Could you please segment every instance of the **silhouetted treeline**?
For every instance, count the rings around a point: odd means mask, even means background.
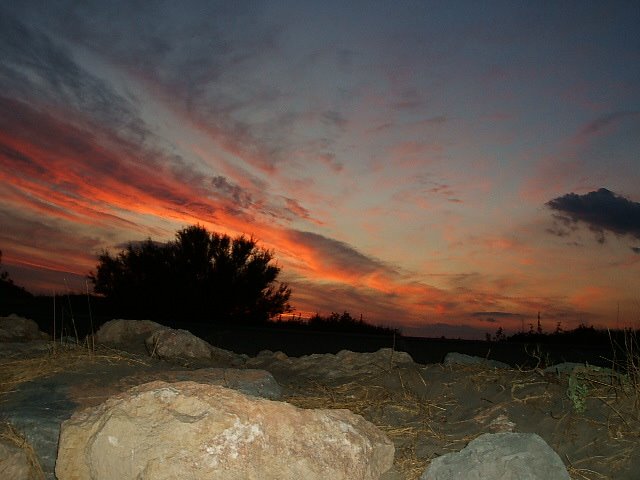
[[[345,311],[341,314],[334,312],[326,317],[321,316],[317,314],[307,320],[297,319],[296,318],[285,320],[279,319],[273,323],[286,328],[294,328],[321,331],[327,331],[349,333],[376,334],[387,335],[399,335],[399,331],[388,327],[375,325],[365,322],[361,316],[359,319],[353,318],[349,312]]]
[[[553,332],[545,332],[540,328],[535,330],[532,328],[526,332],[519,332],[508,336],[504,333],[502,328],[499,328],[493,336],[486,334],[487,341],[502,342],[510,342],[544,344],[577,345],[584,345],[588,346],[601,345],[623,345],[628,339],[630,334],[634,335],[640,338],[640,330],[622,329],[611,330],[603,329],[598,329],[591,325],[581,324],[577,327],[571,330],[563,330],[559,323]]]
[[[292,290],[285,284],[276,281],[281,269],[272,263],[273,255],[271,251],[258,247],[255,239],[242,236],[232,239],[228,236],[209,232],[201,226],[192,226],[176,232],[176,240],[162,244],[149,240],[139,243],[131,243],[114,257],[107,250],[100,255],[96,272],[89,276],[94,285],[95,293],[103,296],[116,315],[125,318],[145,318],[156,320],[195,322],[231,322],[262,323],[279,314],[290,311],[288,300]]]

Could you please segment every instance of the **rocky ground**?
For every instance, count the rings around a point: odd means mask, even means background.
[[[18,343],[5,343],[0,346],[0,411],[5,425],[2,437],[20,445],[33,462],[41,465],[44,478],[52,478],[60,423],[81,408],[95,406],[133,386],[156,380],[216,383],[254,395],[281,400],[300,407],[348,409],[376,425],[394,442],[396,452],[393,468],[381,477],[387,480],[418,479],[435,458],[463,449],[470,441],[485,433],[498,432],[537,433],[559,455],[572,479],[636,479],[640,470],[640,420],[638,416],[638,390],[632,379],[615,374],[609,370],[565,363],[554,368],[521,370],[462,356],[450,356],[444,363],[424,365],[413,362],[408,354],[384,348],[375,353],[345,352],[291,358],[280,352],[265,351],[252,358],[218,351],[206,358],[158,358],[149,356],[149,347],[135,339],[118,347],[61,345],[41,340]]]

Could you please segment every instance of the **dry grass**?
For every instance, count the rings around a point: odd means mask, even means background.
[[[406,479],[419,478],[429,462],[417,457],[415,449],[418,442],[426,437],[437,437],[442,434],[435,431],[430,421],[432,412],[445,410],[445,408],[429,401],[421,399],[407,391],[391,393],[387,388],[373,385],[364,385],[358,382],[351,382],[332,387],[316,383],[311,383],[295,394],[282,399],[301,408],[316,409],[347,409],[362,416],[379,427],[395,445],[402,445],[396,448],[394,466]],[[393,409],[395,415],[420,418],[420,421],[399,425],[388,425],[377,421],[385,410]]]
[[[0,397],[12,391],[22,383],[64,372],[72,371],[91,362],[105,362],[114,363],[122,361],[147,365],[142,358],[129,353],[102,347],[92,350],[84,347],[73,345],[61,345],[52,343],[48,351],[24,358],[4,358],[0,363]]]

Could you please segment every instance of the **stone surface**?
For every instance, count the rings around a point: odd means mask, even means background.
[[[213,360],[220,363],[225,363],[235,366],[239,366],[245,363],[246,356],[236,354],[213,346],[186,330],[165,328],[155,331],[144,341],[149,355],[166,360],[175,359],[206,360]]]
[[[26,342],[36,340],[46,340],[50,337],[45,333],[40,331],[38,326],[35,321],[12,314],[7,317],[0,317],[0,342]]]
[[[281,352],[262,351],[255,357],[247,360],[246,366],[268,370],[275,374],[277,372],[286,372],[305,377],[309,379],[335,380],[379,374],[380,370],[387,370],[400,366],[414,365],[413,359],[406,352],[394,351],[389,348],[384,348],[372,353],[360,353],[344,350],[336,354],[315,354],[299,357],[289,357]]]
[[[34,477],[25,451],[12,443],[0,438],[0,478],[10,480],[30,480]]]
[[[47,378],[39,381],[22,384],[16,392],[8,398],[4,398],[1,406],[2,416],[16,428],[26,439],[33,448],[40,464],[48,480],[54,480],[53,472],[57,453],[57,445],[61,421],[68,419],[77,406],[66,394],[66,386],[58,382],[56,378]],[[11,478],[0,476],[0,479]]]
[[[105,344],[117,344],[138,343],[143,346],[145,339],[149,337],[152,333],[158,330],[167,328],[160,324],[149,320],[137,320],[115,319],[103,324],[98,330],[95,335],[95,342]]]
[[[494,368],[507,369],[511,368],[511,366],[503,362],[488,359],[480,357],[463,354],[456,352],[450,352],[445,357],[443,363],[445,365],[475,365]]]
[[[150,355],[163,359],[183,358],[200,359],[207,359],[211,358],[211,350],[212,346],[205,341],[185,330],[179,329],[161,329],[153,332],[145,341],[146,348]]]
[[[276,381],[271,373],[264,370],[252,369],[217,368],[202,368],[194,370],[168,370],[161,372],[148,373],[143,371],[136,375],[124,377],[118,384],[131,387],[157,380],[168,382],[190,381],[212,385],[217,385],[236,390],[245,394],[276,400],[282,398],[282,388]]]
[[[0,406],[1,417],[13,425],[32,445],[47,478],[53,480],[61,422],[71,417],[74,411],[103,403],[112,396],[126,391],[135,386],[157,380],[173,382],[190,381],[233,388],[250,395],[274,399],[281,399],[282,389],[269,372],[251,369],[209,368],[189,370],[154,359],[145,359],[146,364],[135,361],[128,361],[126,357],[109,359],[105,362],[93,362],[89,356],[86,362],[79,363],[71,370],[21,384],[3,397]],[[0,480],[6,478],[0,475]]]
[[[285,403],[250,397],[229,389],[190,382],[151,382],[111,398],[99,406],[78,412],[62,424],[56,472],[59,480],[155,479],[159,480],[180,478],[225,480],[230,479],[299,480],[377,479],[393,465],[394,446],[379,429],[362,418],[346,410],[304,410]]]
[[[467,480],[486,480],[490,479],[509,480],[571,480],[567,470],[557,453],[537,434],[521,433],[501,433],[491,434],[487,433],[479,436],[459,452],[447,454],[434,459],[422,475],[419,480],[457,480],[463,478]]]
[[[621,375],[609,368],[608,368],[581,363],[569,362],[565,362],[545,368],[542,372],[546,373],[550,373],[559,375],[563,374],[572,375],[579,375],[593,377],[601,377],[604,379],[620,379]]]

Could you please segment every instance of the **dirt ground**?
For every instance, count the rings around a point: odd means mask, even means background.
[[[640,423],[638,418],[637,399],[630,390],[598,371],[585,371],[571,379],[574,396],[570,398],[570,375],[546,373],[539,371],[500,370],[466,366],[446,366],[438,365],[405,367],[384,371],[376,378],[339,384],[304,383],[303,379],[294,379],[289,388],[288,402],[308,408],[347,408],[362,415],[385,431],[396,445],[395,471],[401,475],[389,478],[418,479],[432,459],[443,454],[460,450],[470,441],[482,433],[508,431],[538,434],[560,455],[573,479],[637,479],[640,472]]]
[[[508,431],[537,433],[560,455],[573,479],[611,479],[630,480],[640,478],[640,442],[639,393],[632,380],[604,369],[579,368],[565,372],[546,372],[541,370],[495,369],[481,366],[404,364],[396,365],[390,363],[373,366],[367,373],[330,379],[289,371],[282,364],[270,370],[285,392],[283,400],[304,408],[346,408],[361,415],[384,430],[397,447],[394,469],[385,476],[385,480],[418,479],[432,459],[443,454],[460,450],[471,440],[483,433]],[[120,380],[126,376],[147,372],[150,379],[163,369],[177,368],[129,352],[79,350],[53,352],[49,350],[16,353],[0,357],[0,413],[4,401],[19,390],[21,384],[48,377],[73,374],[75,385],[68,386],[76,402],[85,405],[95,404],[128,386]]]

